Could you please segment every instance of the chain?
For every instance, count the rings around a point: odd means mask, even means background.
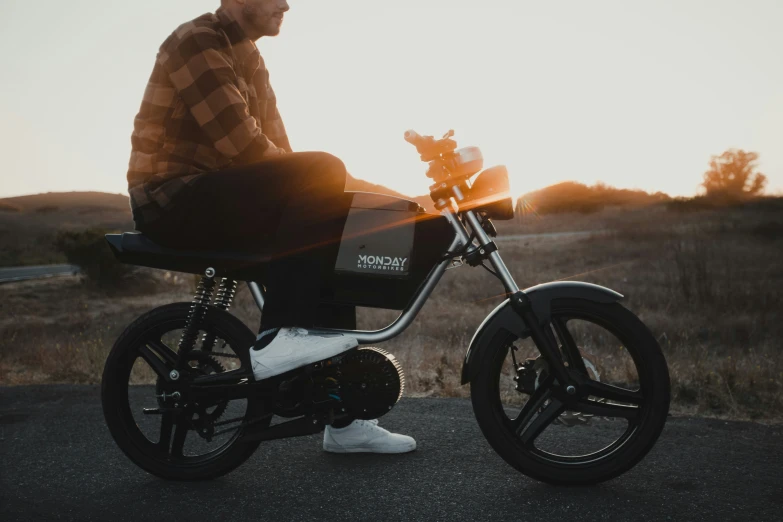
[[[209,356],[210,355],[214,357],[220,357],[236,359],[240,359],[239,355],[229,353],[219,352],[209,352]]]

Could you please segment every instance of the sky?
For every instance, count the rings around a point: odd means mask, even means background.
[[[779,0],[566,0],[539,2],[524,0],[292,0],[279,37],[259,40],[294,150],[325,150],[342,158],[352,175],[412,195],[426,194],[429,181],[414,149],[402,139],[406,129],[437,136],[453,128],[460,146],[480,146],[487,165],[507,164],[517,195],[568,179],[686,196],[696,194],[711,157],[733,147],[760,153],[759,169],[769,177],[768,192],[783,193],[783,2]],[[0,7],[0,162],[0,197],[52,191],[93,190],[125,194],[131,128],[160,43],[180,24],[217,7],[218,0],[142,0],[105,2],[78,0],[2,0]]]

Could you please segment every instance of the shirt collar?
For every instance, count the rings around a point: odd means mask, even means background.
[[[242,64],[247,58],[256,54],[258,50],[254,42],[249,39],[244,31],[232,14],[226,8],[220,7],[215,13],[219,24],[237,53],[237,57]]]
[[[228,37],[231,44],[235,45],[243,41],[248,39],[244,31],[231,13],[226,8],[221,7],[217,9],[215,14],[221,27]]]

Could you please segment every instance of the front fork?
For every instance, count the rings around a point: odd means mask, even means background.
[[[529,297],[519,288],[497,250],[496,246],[484,229],[475,211],[469,210],[462,213],[478,242],[478,254],[483,258],[488,259],[509,296],[512,308],[520,317],[528,327],[532,339],[542,355],[549,365],[550,371],[560,384],[571,393],[572,386],[568,371],[564,363],[557,341],[548,326],[542,327],[541,323],[534,311]],[[448,218],[458,235],[463,236],[468,240],[467,233],[464,226],[450,210],[444,210],[443,214]],[[453,186],[452,191],[458,203],[464,200],[464,196],[458,186]]]

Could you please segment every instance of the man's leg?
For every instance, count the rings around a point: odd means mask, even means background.
[[[315,326],[355,329],[355,308],[319,304],[319,292],[322,281],[333,268],[340,236],[347,211],[348,200],[343,193],[346,174],[344,165],[340,160],[326,153],[306,152],[278,156],[257,164],[204,175],[174,202],[172,210],[159,221],[141,230],[154,240],[173,247],[248,252],[275,252],[279,255],[270,265],[267,280],[267,304],[262,316],[262,329],[290,326]]]
[[[326,327],[355,329],[355,308],[320,303],[322,284],[332,278],[343,230],[350,206],[350,197],[344,194],[346,172],[343,163],[332,156],[324,155],[316,158],[315,162],[299,168],[318,174],[303,177],[296,185],[294,191],[287,200],[276,231],[276,259],[270,264],[267,285],[269,305],[262,316],[262,330],[277,327]]]
[[[204,176],[184,197],[179,198],[177,205],[163,221],[143,231],[160,243],[182,248],[233,249],[240,251],[264,251],[271,241],[294,250],[306,244],[322,214],[318,194],[342,192],[346,180],[343,164],[329,155],[318,153],[294,153],[265,161],[260,164]],[[351,307],[325,307],[318,303],[319,277],[325,269],[321,266],[314,268],[290,262],[290,257],[277,260],[270,269],[266,308],[262,315],[262,327],[278,328],[285,325],[311,322],[316,326],[355,329],[355,309]],[[390,433],[371,421],[354,421],[349,424],[325,428],[323,450],[334,452],[371,452],[398,453],[416,449],[416,442],[410,437]],[[288,215],[304,219],[284,222],[285,209],[292,212]],[[334,259],[326,265],[326,270],[332,270]],[[329,253],[328,248],[324,255],[327,260],[336,250]],[[319,172],[330,173],[318,177]]]

